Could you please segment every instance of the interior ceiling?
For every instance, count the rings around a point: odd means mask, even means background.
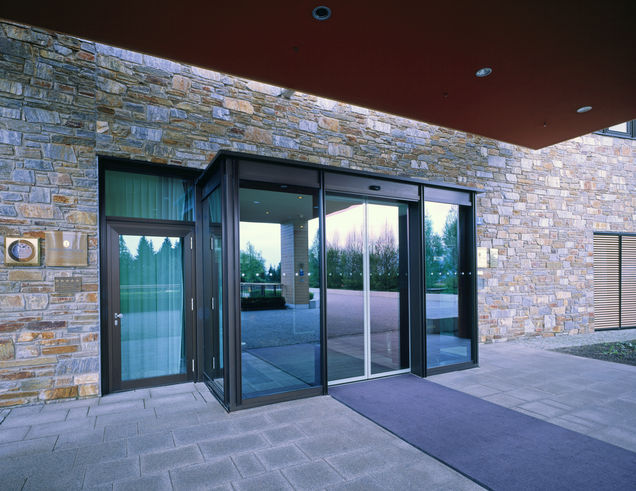
[[[536,149],[636,118],[636,4],[633,0],[561,2],[557,1],[511,2],[477,2],[473,0],[389,2],[374,0],[277,0],[269,3],[261,0],[176,2],[135,0],[86,3],[78,0],[57,1],[3,1],[0,17],[215,70]],[[332,8],[332,18],[321,22],[312,17],[312,9],[320,4]],[[475,78],[476,70],[485,66],[494,69],[489,78]],[[594,108],[588,113],[577,115],[576,108],[589,105]]]

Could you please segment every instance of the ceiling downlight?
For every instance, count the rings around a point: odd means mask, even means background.
[[[592,106],[582,106],[577,109],[576,112],[580,114],[588,112],[592,110]]]
[[[313,18],[319,21],[323,21],[328,20],[331,16],[331,10],[329,7],[323,6],[318,6],[313,9],[312,14]]]
[[[492,68],[488,67],[482,67],[475,72],[475,76],[479,78],[483,78],[489,76],[492,72]]]

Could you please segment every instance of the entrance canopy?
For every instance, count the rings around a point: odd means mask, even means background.
[[[136,51],[215,70],[537,149],[636,118],[636,54],[634,38],[635,2],[622,0],[607,3],[585,0],[578,2],[479,2],[464,0],[449,2],[390,2],[374,0],[329,1],[287,0],[265,3],[259,0],[236,2],[190,2],[182,4],[112,0],[107,5],[70,0],[63,2],[36,0],[29,2],[5,2],[0,15],[7,19],[39,26]],[[480,79],[475,73],[485,67],[493,72]],[[311,14],[319,6],[329,7],[318,11],[319,21]],[[577,113],[577,108],[592,107],[587,113]],[[284,96],[282,91],[271,89],[272,94]]]

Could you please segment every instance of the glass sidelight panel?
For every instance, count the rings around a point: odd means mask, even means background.
[[[119,235],[119,287],[120,309],[119,315],[121,339],[121,381],[128,381],[186,373],[185,324],[185,299],[183,237],[132,235]]]
[[[404,204],[328,195],[326,203],[327,273],[327,349],[329,381],[341,381],[398,371],[409,367],[408,264],[407,227],[408,206]]]
[[[223,253],[221,203],[221,188],[217,187],[203,203],[203,218],[207,223],[207,234],[204,234],[204,266],[204,300],[206,304],[203,334],[203,372],[208,379],[214,382],[220,392],[224,393],[224,377],[223,304]]]
[[[431,368],[471,361],[471,340],[472,336],[469,323],[462,320],[460,313],[460,304],[465,291],[464,284],[468,281],[468,272],[461,267],[460,205],[441,203],[427,201],[425,205],[426,316],[427,367]]]
[[[365,312],[364,289],[364,239],[365,207],[363,199],[334,196],[328,196],[326,202],[326,223],[327,303],[327,354],[328,380],[332,381],[364,376],[366,372],[365,365]]]
[[[318,196],[316,190],[299,187],[242,183],[240,190],[240,285],[241,319],[241,364],[242,398],[248,398],[312,387],[321,385],[320,338],[320,273],[319,262],[320,242],[318,208]]]

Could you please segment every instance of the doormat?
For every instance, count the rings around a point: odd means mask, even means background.
[[[417,377],[409,374],[333,387],[328,390],[332,397],[426,453],[444,463],[482,486],[494,490],[606,490],[633,489],[636,472],[636,453],[584,435]]]

